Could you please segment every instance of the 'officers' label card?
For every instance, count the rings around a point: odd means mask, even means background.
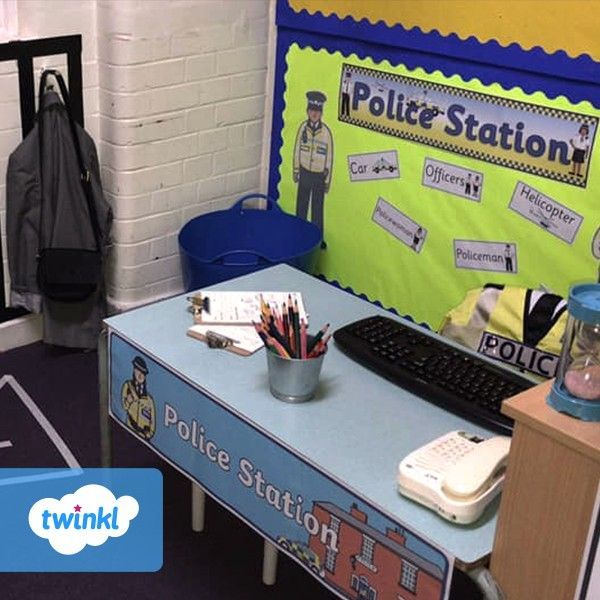
[[[422,178],[422,185],[439,190],[473,201],[480,202],[483,188],[483,175],[482,173],[451,164],[428,158],[426,158],[424,164]]]

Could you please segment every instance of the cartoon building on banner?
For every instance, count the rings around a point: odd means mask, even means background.
[[[360,510],[356,505],[352,505],[349,512],[333,504],[325,502],[317,502],[313,512],[318,519],[328,523],[338,531],[338,553],[327,547],[315,536],[311,536],[309,546],[321,559],[323,566],[323,577],[337,588],[349,595],[361,599],[393,599],[407,597],[418,599],[439,597],[443,586],[443,573],[437,565],[417,555],[406,547],[406,535],[397,529],[389,529],[384,533],[369,525],[367,514]]]
[[[279,74],[282,92],[280,128],[274,135],[271,178],[282,208],[307,219],[310,198],[314,220],[323,230],[324,243],[317,274],[438,329],[448,311],[462,302],[468,291],[489,284],[549,289],[565,298],[572,283],[598,279],[598,230],[600,223],[600,184],[597,145],[600,110],[591,101],[572,101],[557,91],[551,97],[542,90],[526,91],[524,86],[497,83],[440,70],[405,53],[377,45],[387,34],[393,42],[393,24],[344,21],[360,29],[361,56],[351,53],[356,46],[337,18],[310,2],[298,31],[280,38],[279,50],[287,68]],[[317,146],[301,133],[310,129],[310,92],[328,100],[312,126],[328,132],[327,142]],[[313,18],[321,32],[329,26],[340,37],[302,43],[302,28],[309,29]],[[280,17],[288,28],[293,21],[293,8],[303,2],[282,0]],[[317,183],[299,185],[301,169],[311,178]]]
[[[321,535],[309,535],[307,540],[290,540],[281,535],[277,539],[278,546],[296,558],[314,574],[325,580],[330,586],[345,597],[369,600],[393,600],[406,597],[423,600],[443,597],[444,573],[438,565],[406,547],[407,533],[398,528],[388,528],[384,533],[368,523],[368,515],[353,504],[348,511],[330,502],[316,501],[313,506],[312,515],[322,524],[335,533],[335,543],[333,547]]]

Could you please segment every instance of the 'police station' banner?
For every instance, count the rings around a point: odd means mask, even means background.
[[[341,94],[349,94],[350,102],[340,104],[339,119],[345,122],[493,163],[578,186],[585,187],[590,156],[599,120],[589,116],[467,91],[448,86],[377,70],[345,64],[341,72],[340,85]],[[582,165],[578,171],[572,168],[572,163]]]
[[[111,331],[109,338],[110,374],[110,414],[122,425],[264,536],[290,555],[323,584],[342,598],[396,598],[407,594],[421,600],[441,600],[447,597],[454,559],[401,524],[394,521],[227,409],[222,405]]]

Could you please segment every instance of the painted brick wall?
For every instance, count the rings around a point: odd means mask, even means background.
[[[200,214],[229,207],[241,194],[259,189],[265,94],[269,0],[134,1],[122,0],[118,2],[99,1],[97,10],[100,148],[103,184],[114,211],[112,267],[108,299],[117,310],[182,291],[177,237],[178,231],[188,220]]]
[[[203,213],[228,207],[242,194],[259,189],[269,25],[269,0],[26,0],[18,3],[19,39],[81,33],[83,37],[83,73],[86,128],[97,142],[105,192],[114,209],[113,246],[108,294],[111,305],[118,311],[179,292],[183,290],[176,235],[186,221]],[[5,173],[8,155],[21,139],[16,65],[0,64],[0,170]],[[3,177],[0,188],[0,210],[6,283],[5,190]],[[35,61],[37,78],[44,67],[60,68],[66,73],[65,60],[53,57]]]
[[[83,41],[82,61],[83,65],[84,115],[86,128],[94,138],[98,141],[98,76],[96,38],[96,0],[28,0],[17,2],[18,30],[16,37],[23,39],[81,34]],[[17,67],[15,62],[0,63],[0,218],[2,237],[2,250],[5,288],[5,294],[8,289],[8,275],[5,227],[6,201],[5,174],[9,155],[21,140],[21,129]],[[66,78],[66,60],[64,56],[34,58],[36,89],[42,69],[47,68],[59,68]]]

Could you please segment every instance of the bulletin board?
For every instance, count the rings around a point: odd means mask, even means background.
[[[600,44],[597,37],[600,16],[583,10],[585,2],[553,2],[553,10],[541,16],[538,2],[423,1],[418,3],[395,1],[279,0],[277,14],[278,31],[269,180],[269,192],[286,211],[314,221],[323,230],[324,242],[316,269],[319,276],[437,329],[446,313],[464,298],[468,290],[490,283],[549,289],[566,297],[570,284],[597,279],[600,250],[600,151],[597,143],[600,106]],[[320,119],[311,121],[309,108],[320,108]]]

